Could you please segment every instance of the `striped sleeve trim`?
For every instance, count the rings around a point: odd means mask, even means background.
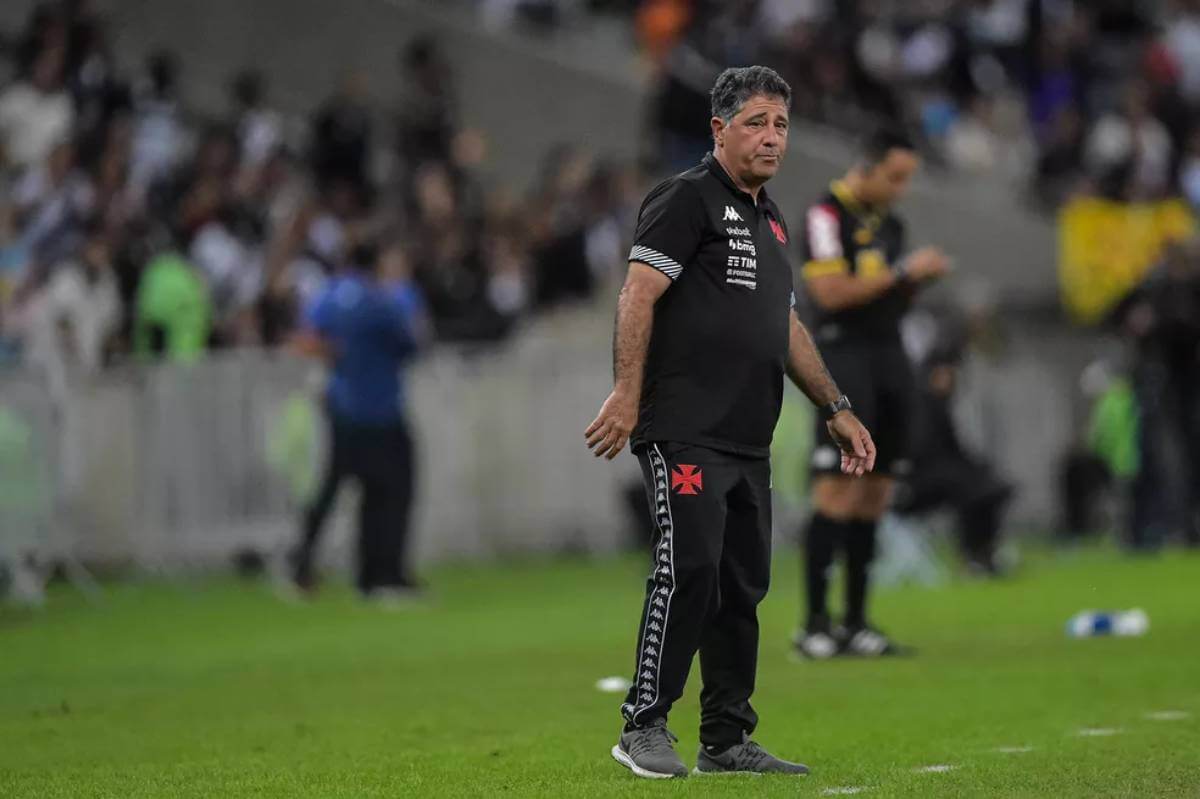
[[[682,272],[683,267],[673,259],[651,248],[640,245],[634,245],[627,260],[642,262],[654,268],[668,276],[672,281],[676,280]]]

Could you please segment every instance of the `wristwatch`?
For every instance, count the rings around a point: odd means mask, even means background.
[[[838,399],[823,406],[822,407],[823,418],[826,420],[832,419],[838,413],[844,410],[851,410],[852,406],[847,396],[843,394]]]

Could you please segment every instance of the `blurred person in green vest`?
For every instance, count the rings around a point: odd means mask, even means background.
[[[160,252],[149,260],[141,277],[135,299],[134,322],[134,350],[141,357],[164,357],[177,361],[193,361],[204,352],[208,340],[212,310],[208,289],[200,273],[175,249],[171,248]]]
[[[1112,363],[1102,359],[1089,364],[1080,375],[1080,388],[1089,408],[1085,425],[1076,440],[1064,455],[1060,465],[1059,486],[1063,514],[1062,531],[1067,538],[1080,539],[1107,529],[1112,525],[1118,496],[1130,490],[1137,476],[1141,457],[1139,447],[1138,403],[1132,380]]]

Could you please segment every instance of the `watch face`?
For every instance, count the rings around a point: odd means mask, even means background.
[[[843,410],[849,410],[851,405],[847,397],[843,395],[833,402],[828,404],[826,407],[827,416],[831,418],[839,412]]]

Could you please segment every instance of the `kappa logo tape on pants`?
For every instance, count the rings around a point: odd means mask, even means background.
[[[635,675],[636,703],[623,705],[622,710],[626,718],[636,724],[640,714],[657,703],[660,694],[659,678],[672,596],[675,589],[675,576],[673,550],[673,521],[670,504],[669,467],[656,444],[647,451],[653,482],[653,500],[652,509],[658,534],[651,575],[652,589],[647,595],[645,620],[638,651],[638,663]]]

